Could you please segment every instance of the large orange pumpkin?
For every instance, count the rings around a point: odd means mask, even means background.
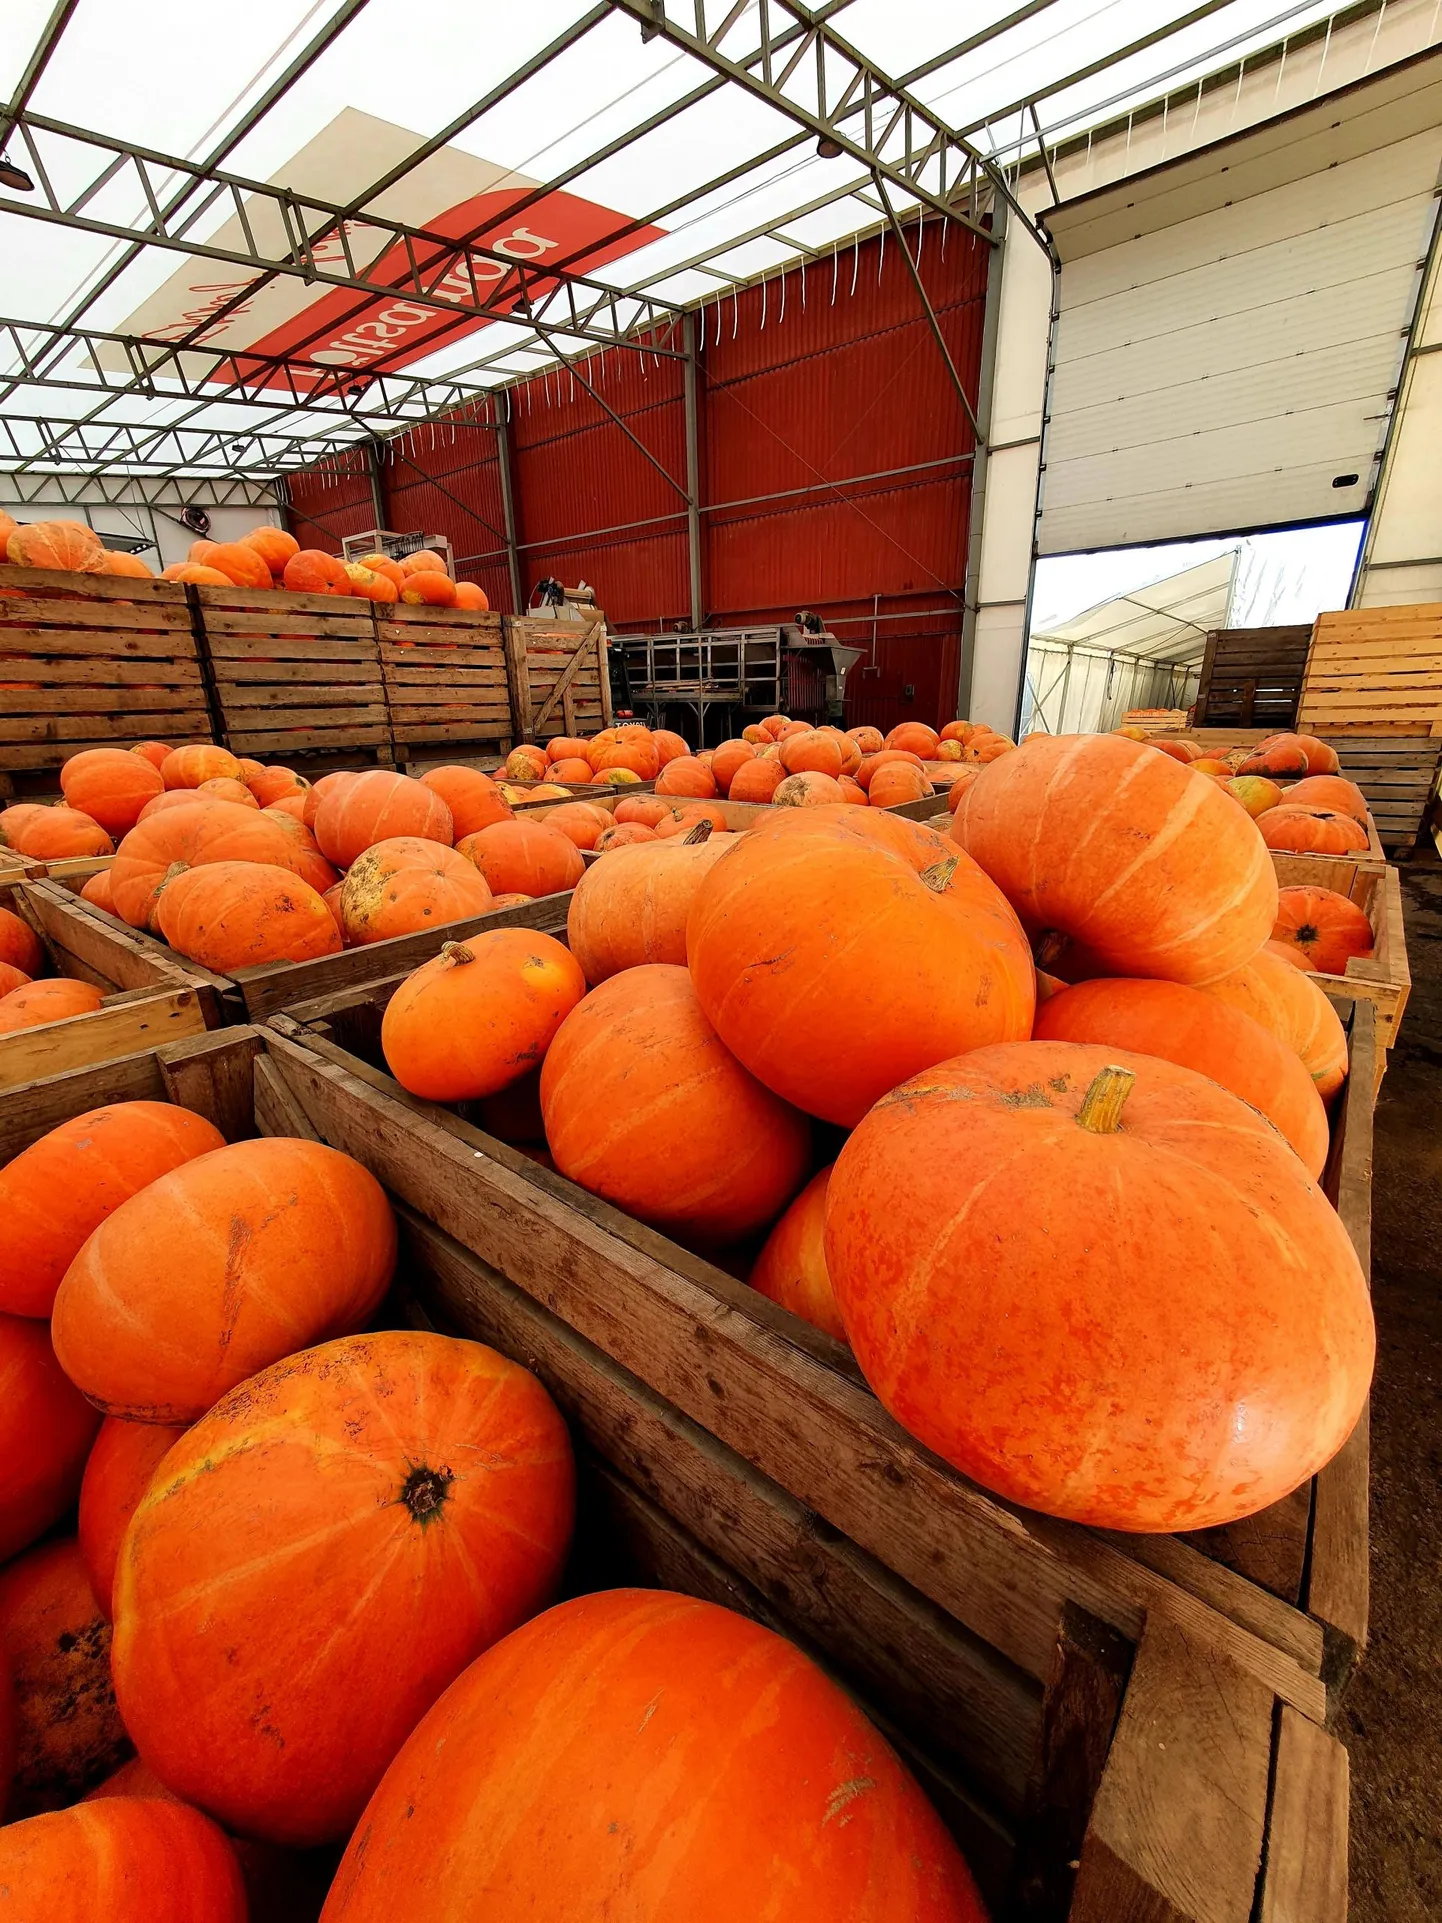
[[[368,848],[381,841],[401,837],[418,837],[451,845],[453,838],[453,821],[449,807],[435,790],[409,777],[381,768],[360,773],[322,798],[312,828],[323,854],[340,869],[347,869]]]
[[[114,852],[114,845],[103,827],[89,815],[69,806],[36,807],[33,813],[28,812],[9,840],[23,856],[42,861],[104,856]],[[12,815],[20,811],[12,809],[5,812]]]
[[[548,811],[545,824],[564,834],[583,852],[594,848],[597,839],[602,832],[613,825],[613,817],[609,811],[594,804],[579,801],[562,805]]]
[[[892,728],[885,738],[884,748],[916,754],[924,760],[934,757],[939,738],[937,731],[927,724],[916,722],[905,722]]]
[[[248,786],[260,806],[264,808],[283,798],[304,795],[309,785],[290,768],[283,766],[260,767],[257,772],[247,771],[245,778]]]
[[[98,823],[110,835],[121,835],[133,827],[145,802],[164,792],[164,782],[158,770],[148,760],[125,750],[103,748],[85,751],[69,758],[60,771],[60,785],[67,805]]]
[[[225,973],[274,962],[303,962],[339,952],[342,945],[332,916],[320,894],[289,867],[242,861],[209,863],[176,876],[162,889],[155,914],[160,933],[174,950],[209,969]]]
[[[625,969],[648,963],[686,964],[686,920],[704,877],[731,843],[704,838],[696,843],[675,837],[648,845],[616,848],[614,856],[587,869],[575,887],[568,914],[568,941],[587,981],[594,985]]]
[[[18,969],[31,978],[40,974],[45,966],[45,954],[38,936],[28,923],[10,909],[0,908],[0,960]]]
[[[767,760],[758,756],[740,766],[732,776],[727,792],[728,800],[739,803],[769,804],[782,780],[787,778],[778,760]]]
[[[69,1803],[113,1769],[127,1751],[126,1735],[115,1701],[110,1672],[110,1631],[95,1602],[75,1536],[48,1539],[0,1569],[0,1647],[8,1655],[14,1688],[16,1763],[11,1815],[25,1817]],[[36,1914],[20,1909],[15,1922]]]
[[[756,759],[755,750],[751,743],[738,739],[731,739],[721,743],[713,753],[711,765],[711,773],[717,792],[723,796],[728,795],[735,776],[746,764]]]
[[[585,869],[579,850],[565,834],[539,821],[518,819],[497,823],[464,838],[457,848],[479,870],[494,894],[518,892],[537,898],[573,889]]]
[[[653,843],[660,839],[657,829],[636,821],[623,823],[617,822],[601,831],[594,846],[596,854],[606,854],[625,847]]]
[[[987,765],[1014,751],[1016,745],[1007,737],[999,735],[986,728],[978,727],[963,746],[962,758],[965,763]]]
[[[387,1006],[382,1025],[382,1050],[393,1075],[409,1092],[434,1101],[465,1101],[496,1093],[536,1068],[563,1022],[584,995],[587,987],[577,959],[554,937],[522,929],[500,927],[446,946],[398,987]]]
[[[1327,996],[1313,978],[1267,944],[1245,965],[1205,987],[1202,991],[1251,1017],[1298,1055],[1325,1103],[1331,1101],[1345,1081],[1348,1070],[1348,1046],[1340,1018]]]
[[[415,837],[398,837],[376,843],[359,856],[347,873],[342,894],[342,918],[347,946],[366,944],[484,914],[491,908],[492,892],[474,866],[447,844]]]
[[[1218,784],[1256,820],[1281,803],[1285,792],[1279,784],[1264,776],[1253,775],[1235,777]]]
[[[1318,972],[1345,976],[1349,958],[1370,956],[1374,945],[1373,929],[1365,911],[1341,892],[1323,887],[1289,886],[1280,890],[1276,920],[1271,933],[1272,940],[1285,945],[1299,955],[1305,968]]]
[[[1238,772],[1244,776],[1258,775],[1281,780],[1300,778],[1311,772],[1309,751],[1297,735],[1283,734],[1271,738],[1242,761]]]
[[[322,550],[300,549],[286,561],[283,571],[283,585],[288,591],[306,594],[347,596],[351,591],[343,560]]]
[[[823,814],[777,818],[742,836],[702,882],[687,925],[689,963],[702,1007],[732,1052],[777,1095],[826,1120],[852,1127],[879,1096],[916,1071],[964,1050],[1029,1035],[1034,1006],[1034,968],[1024,932],[1001,893],[973,862],[942,837],[883,811],[840,806]]]
[[[458,580],[455,584],[455,605],[459,610],[476,612],[488,611],[490,606],[489,600],[483,589],[476,583]]]
[[[294,1349],[362,1326],[384,1295],[395,1262],[396,1236],[393,1215],[380,1185],[360,1164],[316,1142],[269,1137],[235,1144],[186,1163],[123,1204],[93,1233],[65,1275],[56,1298],[52,1328],[57,1354],[71,1379],[106,1413],[162,1423],[190,1422],[236,1383]]]
[[[303,797],[298,793],[282,799],[291,803],[287,808],[274,803],[262,811],[279,826],[290,844],[290,855],[288,864],[297,875],[318,893],[323,895],[341,879],[338,873],[324,857],[312,834],[304,825],[301,812]]]
[[[97,1415],[64,1374],[53,1351],[49,1331],[44,1323],[6,1314],[0,1315],[0,1562],[15,1555],[53,1525],[74,1504],[88,1451],[98,1428]]]
[[[868,788],[864,792],[870,807],[885,808],[921,800],[933,795],[935,791],[932,784],[923,771],[907,763],[895,763],[876,768]]]
[[[1363,791],[1353,782],[1337,775],[1318,775],[1305,778],[1282,791],[1281,800],[1285,805],[1325,809],[1348,817],[1365,827],[1369,816],[1369,805]]]
[[[1277,850],[1330,855],[1365,852],[1369,844],[1365,827],[1350,815],[1314,806],[1296,805],[1285,801],[1257,818],[1257,827],[1266,845]]]
[[[879,729],[869,725],[862,725],[846,730],[848,737],[855,742],[863,757],[880,752],[885,748],[885,738]],[[952,727],[957,724],[947,724]]]
[[[325,1344],[277,1363],[222,1400],[169,1452],[126,1532],[117,1573],[113,1664],[121,1713],[141,1755],[172,1789],[241,1832],[292,1845],[345,1837],[414,1724],[467,1664],[544,1604],[561,1574],[574,1518],[574,1468],[564,1422],[530,1372],[481,1344],[427,1332],[389,1331]]]
[[[57,520],[21,524],[8,536],[7,558],[12,565],[28,568],[87,573],[106,573],[107,554],[99,537],[85,525],[70,520]]]
[[[356,778],[356,771],[339,770],[320,777],[310,786],[305,795],[302,815],[303,823],[313,834],[316,815],[324,800],[343,786]]]
[[[150,1485],[153,1475],[172,1445],[185,1433],[185,1427],[105,1418],[87,1461],[79,1495],[78,1540],[95,1600],[107,1621],[113,1618],[112,1590],[121,1542],[129,1521]]]
[[[281,577],[288,562],[300,551],[298,541],[285,530],[269,525],[260,525],[243,537],[243,544],[253,548],[261,557],[272,577]]]
[[[20,842],[27,824],[45,811],[43,804],[27,803],[14,803],[0,810],[0,847],[7,847],[21,853]]]
[[[0,1035],[67,1020],[94,1012],[100,1008],[104,998],[101,990],[87,982],[65,977],[31,982],[0,997]]]
[[[200,788],[193,789],[187,788],[167,790],[147,801],[141,808],[138,821],[143,822],[150,820],[156,815],[178,807],[193,806],[196,802],[221,798],[213,787],[203,784]]]
[[[805,808],[829,806],[841,803],[844,799],[844,793],[837,778],[813,770],[786,776],[779,782],[771,797],[771,804],[778,808]]]
[[[450,1923],[464,1915],[511,1923],[561,1915],[642,1923],[733,1923],[778,1916],[800,1923],[986,1923],[984,1910],[961,1856],[915,1782],[851,1700],[795,1647],[749,1619],[695,1598],[656,1591],[620,1590],[579,1596],[520,1629],[471,1666],[420,1724],[384,1778],[348,1847],[325,1908],[326,1923]]]
[[[457,586],[441,568],[427,568],[407,572],[398,597],[405,605],[418,606],[456,607],[457,603]]]
[[[825,1246],[831,1280],[857,1360],[883,1403],[912,1434],[960,1470],[1013,1502],[1100,1527],[1158,1533],[1224,1524],[1276,1502],[1327,1463],[1350,1434],[1368,1393],[1375,1341],[1366,1283],[1342,1223],[1293,1152],[1264,1118],[1201,1074],[1149,1056],[1072,1043],[1036,1042],[959,1056],[904,1084],[881,1100],[841,1149],[829,1186]],[[1187,1260],[1158,1259],[1159,1250],[1186,1250]]]
[[[812,1178],[773,1227],[749,1276],[750,1285],[771,1300],[843,1342],[847,1338],[825,1265],[824,1235],[826,1193],[831,1172],[830,1165]]]
[[[206,795],[246,807],[259,808],[259,803],[247,782],[226,777],[218,777],[202,782],[193,792],[197,795]],[[173,791],[178,793],[192,791]]]
[[[628,771],[642,781],[655,780],[661,768],[659,754],[648,731],[639,730],[607,743],[602,736],[596,737],[588,746],[587,759],[598,776],[610,770]]]
[[[0,1829],[0,1913],[52,1923],[214,1923],[247,1923],[247,1898],[235,1850],[218,1827],[183,1803],[133,1796],[117,1796],[45,1814]]]
[[[161,768],[165,759],[173,751],[169,744],[156,741],[145,741],[131,746],[128,751],[147,760],[157,769]]]
[[[124,1202],[174,1167],[224,1145],[224,1137],[207,1119],[170,1103],[130,1100],[91,1110],[58,1125],[19,1154],[0,1173],[0,1220],[5,1224],[0,1243],[0,1312],[48,1319],[59,1282],[93,1229]]]
[[[358,563],[345,563],[345,574],[352,596],[385,605],[394,604],[399,598],[400,588],[388,575],[373,571]]]
[[[808,1170],[810,1134],[805,1118],[770,1092],[734,1059],[705,1017],[686,969],[669,964],[627,968],[592,990],[564,1022],[542,1065],[541,1098],[548,1145],[562,1174],[641,1219],[673,1232],[711,1242],[735,1241],[771,1221],[794,1195]]]
[[[704,799],[714,797],[717,792],[716,783],[710,771],[694,757],[688,754],[668,760],[662,767],[656,780],[654,792],[659,795],[692,797]]]
[[[883,766],[904,763],[919,769],[924,768],[921,758],[905,750],[888,748],[866,755],[859,764],[854,777],[863,789],[868,790],[874,774]]]
[[[841,774],[848,758],[836,736],[820,730],[804,730],[785,739],[778,757],[787,774],[814,772],[835,778]]]
[[[253,546],[242,542],[215,544],[205,558],[205,564],[221,573],[232,584],[239,587],[268,589],[272,587],[272,571],[263,555]]]
[[[205,795],[188,806],[173,806],[144,819],[123,840],[110,870],[115,911],[133,927],[155,926],[161,892],[186,871],[218,863],[254,863],[294,871],[305,857],[279,818]]]
[[[952,834],[1001,888],[1033,936],[1056,931],[1093,950],[1109,973],[1199,982],[1217,978],[1251,957],[1266,939],[1276,912],[1276,876],[1269,853],[1250,825],[1213,783],[1140,744],[1112,735],[1037,736],[988,765],[968,787],[956,812]]]
[[[1247,1014],[1196,989],[1172,982],[1137,980],[1091,980],[1048,998],[1036,1013],[1034,1039],[1091,1044],[1157,1057],[1197,1071],[1230,1091],[1267,1118],[1290,1144],[1314,1179],[1320,1178],[1330,1145],[1325,1106],[1299,1056]]]
[[[547,771],[552,781],[568,786],[590,785],[594,778],[588,762],[580,758],[549,763]]]
[[[160,770],[166,789],[197,789],[204,781],[220,778],[243,780],[243,770],[239,760],[226,749],[206,744],[190,744],[174,750],[166,756]]]
[[[440,797],[452,813],[454,839],[458,841],[496,822],[513,818],[513,811],[494,780],[480,770],[460,765],[435,768],[421,777],[421,784]]]

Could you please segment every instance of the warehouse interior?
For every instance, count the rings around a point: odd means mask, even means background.
[[[599,619],[610,654],[594,723],[629,714],[710,750],[774,710],[871,730],[970,721],[1003,737],[1274,725],[1255,666],[1224,685],[1222,636],[1290,636],[1292,726],[1317,618],[1442,607],[1442,0],[991,0],[961,9],[921,0],[560,0],[478,9],[460,0],[220,0],[201,22],[178,0],[120,9],[101,0],[11,0],[0,50],[0,510],[19,523],[75,519],[158,572],[265,523],[337,557],[432,544],[496,615]],[[1381,1344],[1372,1418],[1372,1627],[1366,1658],[1331,1724],[1351,1759],[1350,1911],[1296,1910],[1297,1923],[1413,1923],[1442,1913],[1435,1735],[1442,1708],[1437,1185],[1442,1097],[1441,642],[1434,640],[1414,719],[1381,718],[1356,767],[1400,883],[1412,996],[1376,1102],[1373,1290]],[[42,752],[4,761],[9,799],[55,788]],[[524,733],[500,722],[473,751],[503,756]],[[1340,699],[1324,692],[1305,725],[1330,738]],[[228,56],[194,61],[197,35]]]

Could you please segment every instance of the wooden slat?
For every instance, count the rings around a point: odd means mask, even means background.
[[[22,680],[46,688],[72,685],[145,687],[150,686],[197,686],[202,678],[195,658],[140,662],[132,659],[100,659],[24,661],[20,658],[6,658],[0,649],[0,682],[7,684]]]
[[[265,661],[363,662],[374,668],[376,657],[369,635],[364,633],[353,640],[312,635],[275,636],[217,635],[208,636],[210,651],[217,663],[234,660]]]
[[[355,719],[386,718],[378,677],[332,685],[318,684],[231,684],[216,682],[228,715],[253,708],[306,710],[323,707],[345,708]]]
[[[383,720],[375,725],[299,728],[278,732],[259,732],[231,731],[232,749],[250,754],[297,754],[313,749],[318,751],[367,746],[389,746],[390,732]]]
[[[206,1023],[194,992],[187,986],[120,997],[90,1013],[0,1036],[0,1088],[15,1088],[47,1076],[132,1054],[184,1035],[204,1033]]]
[[[1347,1752],[1333,1736],[1285,1707],[1281,1712],[1276,1748],[1275,1779],[1259,1923],[1346,1923],[1348,1911],[1348,1835],[1349,1771]]]
[[[222,693],[256,683],[274,686],[351,683],[379,685],[380,676],[375,663],[368,658],[356,659],[352,657],[313,663],[256,659],[247,661],[225,656],[219,665],[215,682]]]
[[[197,657],[187,618],[186,629],[174,633],[132,632],[109,628],[107,620],[95,619],[84,632],[75,627],[47,629],[37,627],[0,625],[0,658],[47,657],[113,657],[119,659],[169,659],[194,661]]]
[[[164,716],[172,735],[183,727],[185,733],[208,738],[210,721],[204,711],[195,707],[153,709],[147,704],[139,706],[139,713],[91,717],[68,714],[50,719],[10,717],[0,722],[0,741],[16,744],[28,742],[85,745],[114,740],[118,733],[127,739],[142,739],[158,730],[150,724],[141,722],[140,715]],[[0,755],[0,765],[42,766],[55,764],[59,758],[53,753],[36,761],[13,762]],[[140,704],[130,703],[132,711]]]
[[[157,1050],[158,1064],[167,1099],[208,1119],[230,1143],[254,1136],[253,1071],[265,1047],[260,1030],[247,1027],[227,1032],[226,1045],[218,1048],[212,1036],[202,1036],[170,1044]]]
[[[147,685],[136,688],[87,687],[83,688],[40,688],[22,691],[0,687],[0,716],[52,716],[133,714],[137,707],[155,713],[192,711],[203,697],[198,685],[175,689]],[[13,736],[8,738],[34,738],[29,736]]]
[[[182,593],[179,602],[131,606],[104,601],[27,597],[22,600],[5,597],[0,615],[0,638],[8,642],[13,635],[34,630],[41,643],[50,640],[50,631],[78,631],[82,636],[94,630],[129,638],[133,634],[155,633],[158,638],[173,642],[191,639],[190,611]]]
[[[499,667],[504,678],[505,666],[503,650],[490,647],[483,649],[458,646],[427,652],[415,647],[403,647],[382,643],[379,650],[381,662],[388,670],[407,669],[417,673],[444,674],[454,669],[466,668],[491,670]]]

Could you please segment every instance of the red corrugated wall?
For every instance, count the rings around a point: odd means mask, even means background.
[[[842,640],[866,651],[848,683],[847,720],[888,726],[906,717],[940,722],[954,713],[970,490],[971,432],[896,244],[889,237],[839,252],[702,310],[703,605],[714,626],[791,618],[803,606],[818,611]],[[536,377],[491,404],[511,407],[520,566],[526,590],[547,573],[592,584],[615,632],[690,619],[684,499],[656,464],[685,483],[684,393],[680,362],[619,350],[595,355],[578,368],[654,459],[635,445],[568,369]],[[383,477],[389,526],[448,535],[462,576],[479,581],[495,606],[510,609],[495,432],[485,414],[417,429],[388,446]],[[925,226],[919,266],[961,378],[973,389],[978,378],[988,247],[962,230]],[[292,476],[297,536],[334,549],[351,525],[335,498],[335,477]]]

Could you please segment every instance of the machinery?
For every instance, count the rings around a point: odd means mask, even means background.
[[[740,628],[612,636],[611,647],[624,672],[626,703],[653,726],[671,726],[705,746],[736,734],[751,719],[777,711],[819,723],[842,714],[846,674],[863,651],[840,645],[814,613],[802,610],[793,622]]]

